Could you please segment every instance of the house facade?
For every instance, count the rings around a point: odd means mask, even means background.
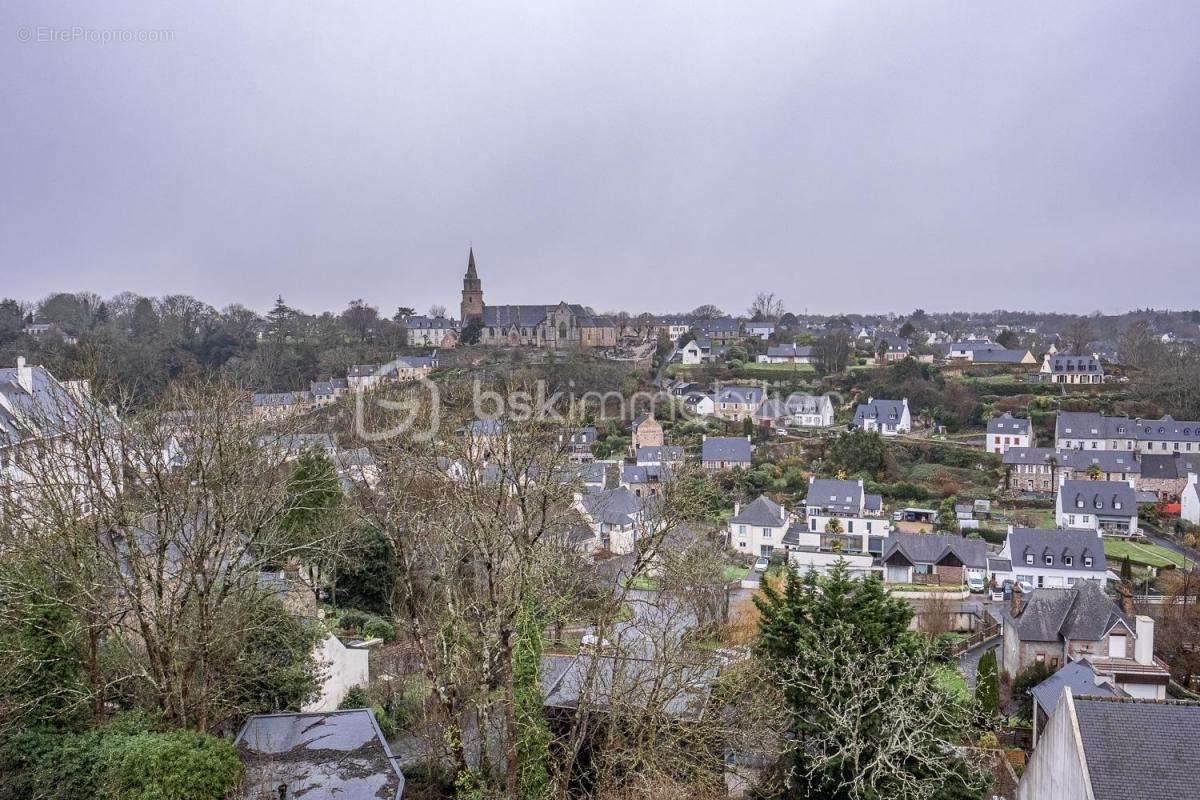
[[[1012,592],[1009,605],[1004,610],[1003,639],[1000,651],[1001,670],[1012,679],[1034,663],[1045,663],[1051,671],[1056,671],[1070,661],[1093,657],[1132,658],[1137,631],[1134,619],[1126,614],[1107,596],[1099,583],[1085,579],[1070,588],[1035,589],[1028,597],[1016,586]]]
[[[717,391],[714,399],[716,416],[726,420],[737,422],[753,416],[762,404],[765,397],[765,392],[761,387],[745,386],[724,386]]]
[[[785,549],[784,536],[795,517],[779,504],[764,495],[743,507],[739,504],[735,504],[734,513],[727,522],[727,536],[730,547],[740,553],[758,556],[770,555],[773,551]]]
[[[1044,382],[1069,385],[1100,384],[1104,379],[1103,368],[1096,355],[1072,355],[1055,353],[1045,355],[1038,377]]]
[[[792,394],[787,397],[785,403],[788,424],[799,427],[824,428],[832,426],[834,419],[834,408],[831,400],[828,395],[814,395]]]
[[[1092,530],[1098,534],[1127,537],[1138,532],[1138,513],[1134,488],[1129,482],[1117,481],[1067,480],[1061,477],[1055,505],[1056,523],[1063,528]]]
[[[887,538],[882,558],[886,582],[905,584],[931,584],[960,587],[970,577],[978,577],[986,580],[988,563],[986,543],[981,540],[973,540],[952,534],[911,534],[892,531]]]
[[[459,332],[459,327],[456,321],[443,317],[431,317],[418,315],[405,318],[402,323],[404,330],[404,339],[406,346],[411,347],[451,348],[456,345]]]
[[[1069,588],[1084,580],[1096,581],[1100,586],[1106,585],[1108,567],[1102,539],[1092,531],[1013,528],[1009,531],[999,557],[1010,564],[1011,574],[996,572],[996,583],[1009,579],[1026,582],[1037,588]]]
[[[891,436],[912,431],[912,422],[907,397],[899,401],[869,398],[867,404],[860,404],[857,408],[854,420],[855,426],[867,431],[874,431],[886,436]]]
[[[1033,439],[1032,428],[1030,420],[1013,417],[1011,413],[1006,412],[1002,416],[988,420],[985,448],[988,453],[1004,453],[1010,448],[1015,447],[1028,448],[1033,446]]]
[[[701,463],[703,469],[712,472],[721,471],[736,468],[749,469],[751,465],[752,446],[748,437],[708,437],[706,434],[702,442]]]

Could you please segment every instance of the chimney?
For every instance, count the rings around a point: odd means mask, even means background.
[[[18,356],[16,360],[16,375],[18,385],[27,393],[32,394],[33,390],[32,368],[27,365],[24,356]]]
[[[1012,616],[1016,617],[1021,614],[1023,607],[1023,592],[1018,582],[1014,581],[1012,584],[1010,610]]]
[[[1118,591],[1121,596],[1121,609],[1126,615],[1135,616],[1135,611],[1132,593],[1132,588],[1127,584],[1123,582],[1118,586]]]
[[[1134,656],[1137,663],[1144,665],[1150,665],[1154,663],[1154,636],[1155,622],[1151,617],[1144,615],[1138,615],[1135,620],[1136,639]]]
[[[735,502],[734,508],[734,512],[733,516],[737,516],[740,512],[740,502]]]

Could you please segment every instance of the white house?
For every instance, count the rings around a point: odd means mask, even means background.
[[[1108,567],[1102,539],[1093,531],[1010,528],[998,561],[993,558],[992,572],[997,583],[1009,578],[1030,583],[1036,588],[1064,588],[1074,586],[1077,581],[1087,579],[1098,581],[1103,586],[1107,580]],[[1010,565],[1011,573],[1006,573],[1004,567]]]
[[[626,486],[587,494],[575,494],[574,506],[599,541],[600,548],[618,555],[633,554],[637,542],[652,533],[656,526],[651,504],[658,502],[650,496],[640,497]]]
[[[795,517],[764,494],[742,508],[739,504],[735,504],[734,515],[728,519],[728,537],[730,545],[736,552],[754,555],[769,555],[772,551],[784,548],[784,535]]]
[[[794,426],[822,428],[832,426],[834,418],[834,410],[832,402],[828,395],[817,396],[813,395],[792,394],[785,400],[785,406],[788,413],[788,423]]]
[[[869,398],[867,404],[860,404],[857,408],[854,420],[855,426],[868,431],[876,431],[885,436],[889,436],[912,431],[912,422],[907,397],[900,401]]]
[[[684,399],[684,410],[687,415],[705,417],[714,415],[716,408],[715,401],[712,395],[697,392],[687,395]]]
[[[813,477],[805,501],[807,534],[818,534],[827,532],[861,536],[886,536],[890,529],[888,522],[881,518],[882,508],[882,496],[865,494],[863,480],[818,479]],[[809,537],[800,540],[801,545],[819,544],[819,539]]]
[[[985,447],[987,452],[1004,454],[1010,447],[1017,447],[1028,448],[1033,446],[1032,428],[1030,420],[1013,417],[1011,413],[1006,412],[1002,416],[988,420]]]
[[[715,347],[711,339],[706,337],[697,337],[686,344],[680,351],[681,363],[685,365],[697,365],[713,361],[725,348]]]
[[[776,346],[770,346],[765,354],[760,354],[757,358],[758,363],[784,363],[807,364],[815,363],[816,358],[812,346],[797,346],[793,344],[784,344]]]
[[[1198,477],[1196,473],[1188,473],[1187,484],[1181,496],[1181,517],[1193,524],[1200,524],[1200,485],[1198,485]]]
[[[1101,534],[1127,537],[1138,531],[1138,515],[1135,492],[1130,482],[1115,481],[1067,480],[1063,476],[1060,480],[1055,502],[1056,523],[1064,529],[1086,529]]]
[[[1103,382],[1104,376],[1103,369],[1096,355],[1080,355],[1046,354],[1040,372],[1040,379],[1045,382],[1076,385],[1081,384],[1099,384]]]

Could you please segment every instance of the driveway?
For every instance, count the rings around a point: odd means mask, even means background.
[[[1001,642],[998,638],[966,651],[956,659],[956,667],[963,677],[968,689],[973,693],[975,688],[976,675],[979,662],[984,653],[997,648]]]

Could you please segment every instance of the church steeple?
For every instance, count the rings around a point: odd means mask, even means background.
[[[464,278],[460,311],[463,325],[472,317],[482,317],[484,306],[481,282],[478,276],[472,246],[469,250],[469,256],[467,270]]]

